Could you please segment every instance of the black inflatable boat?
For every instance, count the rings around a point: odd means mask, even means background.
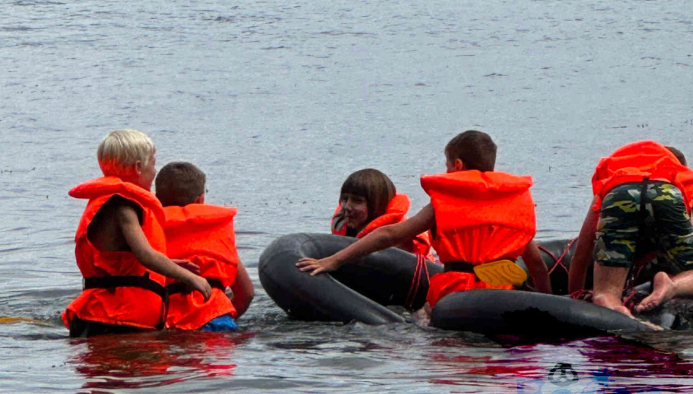
[[[386,306],[402,306],[414,311],[424,305],[428,288],[428,277],[443,271],[441,265],[418,260],[416,256],[396,248],[391,248],[369,255],[328,274],[312,276],[299,270],[294,264],[302,257],[322,258],[331,255],[355,242],[354,238],[323,234],[300,233],[283,236],[272,242],[263,252],[259,261],[259,278],[268,295],[291,317],[302,320],[359,321],[368,324],[379,324],[405,321],[404,317]],[[650,331],[650,327],[616,312],[586,302],[573,300],[565,296],[540,294],[528,291],[508,290],[475,290],[449,295],[438,302],[432,313],[431,325],[440,328],[467,331],[516,334],[529,333],[548,336],[555,334],[562,336],[589,336],[607,332]],[[566,294],[569,263],[574,246],[570,240],[540,242],[540,248],[550,273],[554,292],[558,294]]]
[[[417,257],[395,247],[374,253],[328,274],[313,276],[302,272],[294,265],[302,257],[322,258],[335,253],[354,242],[355,238],[324,234],[309,234],[301,233],[283,236],[272,242],[262,253],[258,267],[261,284],[271,298],[292,317],[304,320],[350,321],[354,320],[369,324],[377,324],[406,321],[401,315],[389,309],[385,305],[407,305],[414,310],[424,306],[428,289],[428,279],[425,270],[431,275],[442,271],[442,266],[429,262],[419,269],[420,273],[417,278]]]

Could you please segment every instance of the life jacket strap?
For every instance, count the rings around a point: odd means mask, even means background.
[[[640,188],[640,202],[637,222],[638,230],[638,236],[636,242],[634,257],[637,257],[642,248],[642,246],[646,240],[646,221],[649,215],[646,206],[647,202],[647,186],[653,183],[649,177],[644,177]],[[647,264],[647,262],[636,265],[637,261],[633,261],[629,269],[624,287],[624,296],[632,293],[631,291],[635,285],[637,279],[643,269]]]
[[[194,290],[187,284],[182,282],[177,282],[166,286],[166,289],[169,295],[180,294],[185,294],[190,293]],[[214,278],[206,278],[206,279],[211,287],[214,288],[220,289],[221,291],[225,291],[225,287],[222,282],[218,279]]]
[[[474,264],[468,262],[460,261],[452,261],[444,263],[444,272],[449,272],[451,271],[468,273],[476,275],[474,269]]]
[[[162,318],[156,328],[163,329],[165,325],[166,317],[168,310],[168,294],[165,287],[149,278],[149,272],[145,272],[143,276],[116,276],[94,277],[83,278],[83,286],[84,290],[93,289],[112,289],[118,287],[135,287],[144,289],[152,292],[160,296],[164,305],[164,312]]]

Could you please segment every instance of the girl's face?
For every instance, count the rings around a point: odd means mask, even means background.
[[[340,204],[344,213],[347,228],[361,231],[366,226],[368,219],[368,206],[366,198],[361,196],[349,193],[345,193],[340,195]]]

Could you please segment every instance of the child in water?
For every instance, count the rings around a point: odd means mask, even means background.
[[[410,200],[406,194],[398,194],[393,183],[387,175],[375,169],[367,168],[353,173],[346,179],[341,188],[338,206],[332,219],[331,228],[333,234],[361,238],[380,227],[401,222],[407,219],[406,214],[410,206]],[[428,232],[423,232],[412,239],[397,245],[400,249],[416,254],[420,254],[432,261],[436,261],[431,252],[431,246]]]
[[[234,320],[241,316],[247,309],[254,296],[253,284],[237,254],[233,219],[237,212],[236,208],[205,204],[205,188],[206,176],[199,168],[188,162],[173,162],[163,166],[156,179],[156,195],[163,205],[166,216],[166,224],[165,228],[168,254],[171,258],[188,259],[199,267],[200,273],[212,286],[211,296],[206,301],[198,293],[192,292],[184,283],[168,280],[169,304],[167,327],[191,330],[200,329],[207,331],[232,331],[238,328]],[[224,292],[229,286],[233,294],[233,302]]]
[[[61,317],[73,337],[91,336],[101,334],[131,332],[146,329],[160,329],[164,327],[166,316],[166,292],[164,286],[167,277],[184,283],[200,293],[200,299],[210,298],[211,288],[206,280],[180,265],[196,271],[196,266],[184,261],[173,261],[166,257],[166,241],[164,233],[165,216],[162,205],[150,191],[155,175],[155,148],[151,138],[139,131],[126,129],[112,132],[99,144],[97,158],[104,176],[81,184],[70,190],[70,196],[88,200],[75,236],[75,252],[77,264],[84,278],[84,290],[67,308]]]

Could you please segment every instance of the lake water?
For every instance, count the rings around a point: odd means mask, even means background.
[[[590,2],[570,0],[472,2],[467,0],[389,1],[287,1],[151,0],[144,2],[104,0],[5,0],[0,8],[0,153],[0,317],[0,392],[270,392],[486,392],[490,393],[681,392],[693,391],[693,343],[686,332],[635,338],[597,338],[564,343],[524,345],[403,324],[379,327],[291,321],[264,293],[257,278],[257,260],[264,247],[281,235],[296,232],[328,232],[340,185],[349,173],[368,166],[383,170],[412,201],[412,214],[429,202],[419,185],[419,175],[445,171],[443,149],[451,137],[470,126],[490,133],[499,146],[497,169],[534,177],[540,239],[575,237],[590,201],[590,177],[597,160],[625,142],[652,138],[693,156],[693,8],[687,0]],[[72,186],[100,175],[94,151],[106,133],[124,126],[147,132],[156,142],[158,166],[173,160],[189,160],[207,172],[208,202],[239,207],[236,224],[239,253],[256,286],[257,298],[240,323],[245,329],[237,334],[167,332],[71,340],[58,315],[81,290],[81,277],[74,261],[74,232],[85,203],[66,196]]]

